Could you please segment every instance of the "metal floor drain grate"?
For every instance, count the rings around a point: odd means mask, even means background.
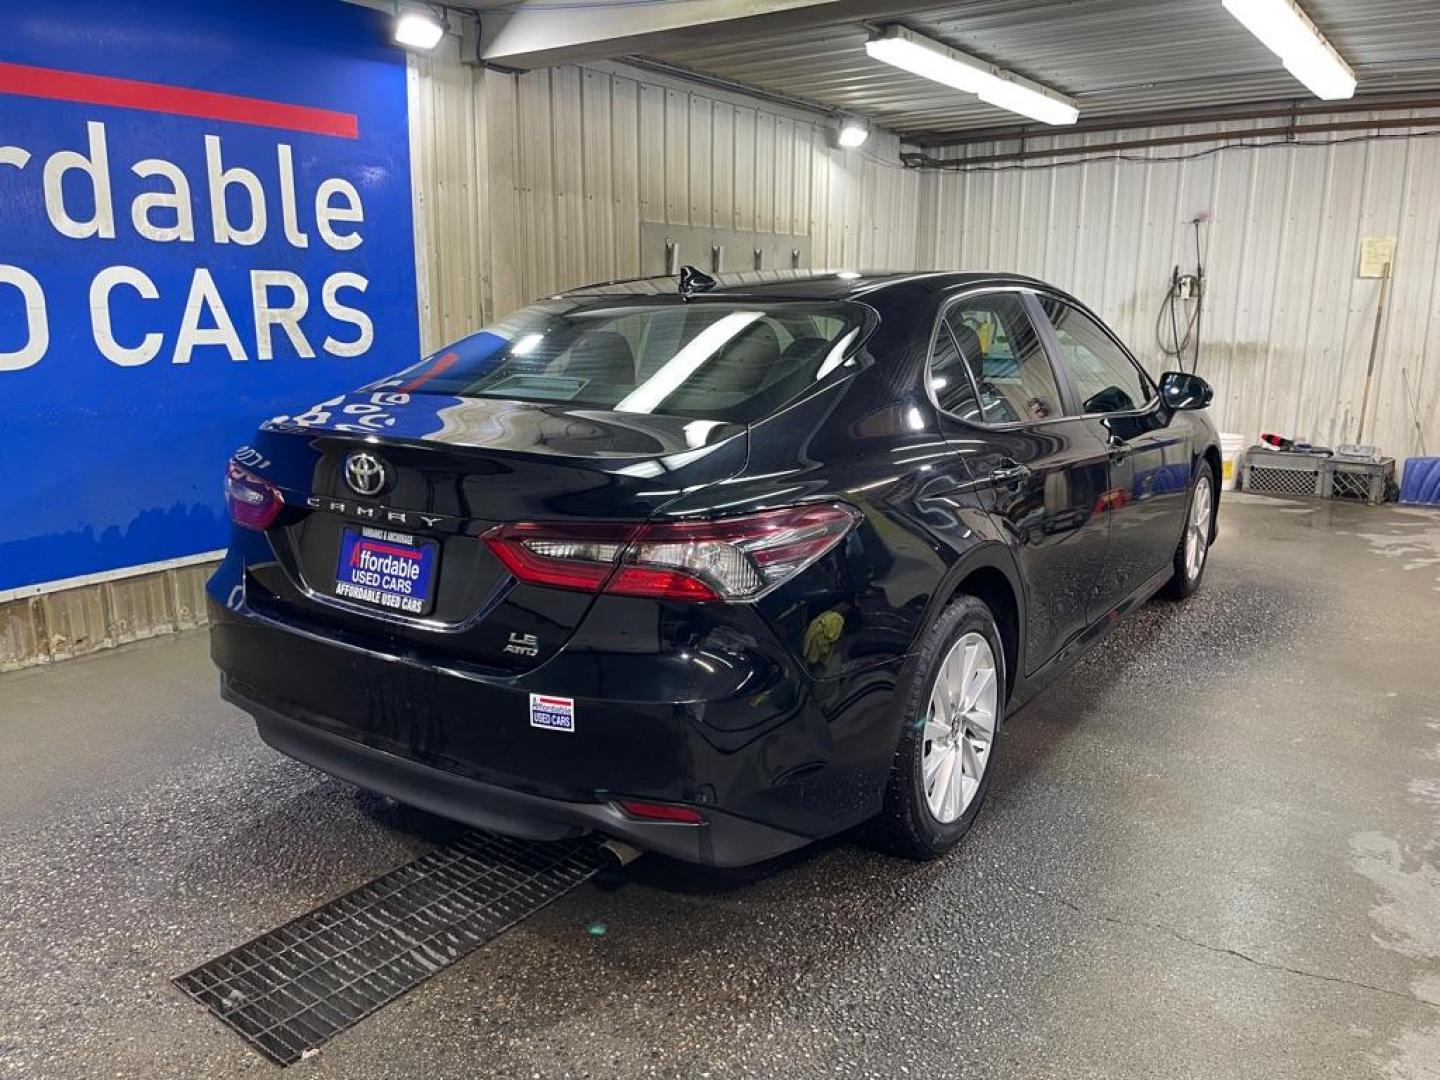
[[[604,856],[593,839],[550,843],[528,842],[481,833],[471,833],[173,980],[182,991],[202,1004],[267,1057],[285,1066],[299,1060],[333,1037],[580,884],[604,866]]]

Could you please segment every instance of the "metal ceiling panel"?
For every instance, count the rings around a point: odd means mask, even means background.
[[[1215,0],[970,0],[926,9],[898,2],[894,17],[873,22],[898,21],[1078,99],[1083,119],[1291,98],[1310,100],[1304,88]],[[862,22],[825,22],[819,12],[812,27],[779,35],[674,47],[654,54],[654,59],[841,110],[855,111],[908,137],[1015,124],[1015,115],[868,58],[863,46],[870,32]],[[1440,89],[1440,4],[1434,0],[1305,0],[1304,8],[1356,71],[1361,94]]]

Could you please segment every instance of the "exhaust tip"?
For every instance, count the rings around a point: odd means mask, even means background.
[[[623,841],[608,837],[600,846],[600,850],[612,860],[614,868],[618,869],[626,866],[638,859],[645,852]]]

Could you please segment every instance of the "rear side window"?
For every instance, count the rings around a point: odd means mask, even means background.
[[[1064,415],[1063,404],[1051,365],[1020,293],[990,293],[962,299],[947,310],[945,319],[974,380],[982,423],[999,424],[1036,421]]]
[[[938,329],[930,363],[930,383],[937,402],[942,409],[969,422],[976,423],[984,421],[973,388],[973,381],[953,335],[943,322]]]
[[[1146,406],[1152,397],[1148,381],[1129,357],[1096,321],[1075,307],[1053,298],[1042,298],[1041,304],[1053,327],[1059,346],[1059,362],[1064,364],[1074,385],[1084,414],[1132,411]]]
[[[443,350],[388,383],[417,392],[570,404],[620,412],[657,413],[730,422],[757,421],[817,381],[850,364],[866,318],[862,307],[842,302],[752,302],[632,303],[561,299],[533,305]]]

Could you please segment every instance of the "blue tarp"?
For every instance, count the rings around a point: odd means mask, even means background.
[[[1415,457],[1406,460],[1404,468],[1400,497],[1401,503],[1440,506],[1440,457]]]

